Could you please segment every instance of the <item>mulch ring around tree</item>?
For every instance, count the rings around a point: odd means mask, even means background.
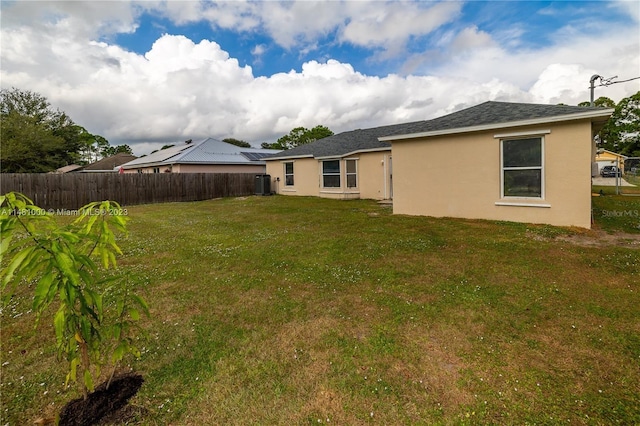
[[[60,413],[59,422],[59,426],[86,426],[102,424],[115,416],[122,415],[125,407],[130,399],[136,394],[142,385],[144,380],[140,374],[129,373],[120,376],[114,377],[107,388],[107,382],[100,384],[92,393],[88,394],[87,399],[79,398],[71,401],[63,407]]]

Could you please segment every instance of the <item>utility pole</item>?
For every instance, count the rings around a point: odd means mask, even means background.
[[[599,79],[601,80],[599,86],[607,86],[618,83],[621,83],[633,80],[639,79],[640,77],[636,77],[631,79],[620,81],[613,82],[612,80],[618,78],[618,76],[614,76],[610,78],[605,78],[599,75],[595,74],[590,78],[590,106],[593,107],[594,105],[594,97],[595,81]]]

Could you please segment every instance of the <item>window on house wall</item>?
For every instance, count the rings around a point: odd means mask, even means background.
[[[294,184],[294,163],[292,162],[286,162],[288,163],[284,163],[285,185],[286,186],[293,186]]]
[[[346,160],[346,178],[347,188],[357,188],[357,160]]]
[[[323,187],[328,188],[340,188],[340,160],[329,160],[322,162]]]
[[[160,169],[159,167],[155,167],[154,169],[153,167],[153,173],[160,173]]]
[[[518,197],[539,198],[543,197],[543,137],[536,137],[535,138],[504,140],[501,141],[502,173],[502,197]]]

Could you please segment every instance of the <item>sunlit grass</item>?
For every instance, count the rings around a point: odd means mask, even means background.
[[[557,239],[580,231],[547,226],[399,216],[370,200],[346,201],[276,196],[129,207],[130,236],[120,243],[125,254],[119,261],[130,286],[146,296],[153,316],[144,322],[149,335],[139,341],[143,357],[130,365],[145,376],[145,384],[131,403],[142,408],[132,424],[150,425],[255,424],[640,424],[640,385],[637,377],[640,360],[640,256],[637,250],[612,246],[580,247]],[[78,395],[63,388],[64,373],[55,359],[51,326],[45,321],[34,331],[27,287],[2,312],[2,424],[27,424]],[[640,210],[635,198],[608,196],[593,198],[596,209]],[[635,232],[633,218],[606,220],[596,214],[596,226],[609,231]]]
[[[600,195],[592,197],[593,203],[593,215],[595,222],[595,228],[610,231],[620,231],[632,233],[640,233],[640,192],[637,193],[631,192],[625,186],[625,193],[621,195],[616,195],[615,187],[594,187],[594,193]]]

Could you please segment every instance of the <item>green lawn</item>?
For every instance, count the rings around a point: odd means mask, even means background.
[[[640,251],[614,245],[586,246],[569,243],[564,237],[596,238],[594,232],[545,226],[391,215],[391,209],[368,200],[338,201],[314,198],[274,196],[128,207],[130,236],[120,242],[124,253],[119,263],[130,284],[150,302],[152,317],[143,321],[149,335],[139,341],[143,357],[130,365],[145,376],[145,384],[132,402],[136,416],[129,424],[152,425],[265,425],[334,424],[338,425],[531,424],[640,425]],[[2,311],[1,424],[23,425],[54,411],[77,394],[75,389],[64,390],[64,371],[55,360],[52,328],[46,320],[34,331],[27,285]],[[640,217],[608,211],[640,212],[640,197],[594,196],[596,228],[610,232],[640,233]]]

